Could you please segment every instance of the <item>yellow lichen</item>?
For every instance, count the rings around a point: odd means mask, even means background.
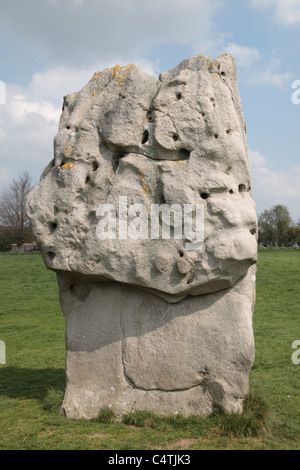
[[[139,173],[142,180],[146,179],[145,178],[145,177],[142,171],[140,170],[138,170],[138,174]]]
[[[143,192],[144,195],[146,195],[149,191],[150,190],[148,185],[147,184],[145,180],[146,180],[146,179],[142,171],[138,169],[139,170],[137,170],[140,176],[141,184],[141,188]]]
[[[121,71],[121,65],[117,65],[110,69],[113,70],[113,75],[112,79],[117,78],[118,84],[119,86],[123,84],[125,77],[129,71],[130,70],[134,67],[136,66],[132,64],[131,64],[127,66],[125,70]]]
[[[98,71],[100,72],[97,72],[95,77],[93,79],[95,82],[97,80],[97,76],[98,78],[102,73],[102,71]]]
[[[62,166],[63,170],[65,168],[70,168],[70,169],[74,167],[75,166],[75,162],[70,162],[72,163],[66,163]]]
[[[210,59],[210,57],[206,55],[201,54],[196,56],[195,55],[194,59]]]
[[[175,160],[177,161],[173,160],[175,161],[169,161],[170,164],[180,166],[185,166],[185,162],[183,161],[179,161]]]
[[[65,146],[64,155],[64,159],[67,159],[68,156],[70,158],[73,154],[74,156],[73,143],[71,146],[67,145]]]
[[[113,76],[112,78],[114,79],[120,72],[120,68],[121,66],[119,65],[117,65],[113,67],[112,70],[114,71]]]

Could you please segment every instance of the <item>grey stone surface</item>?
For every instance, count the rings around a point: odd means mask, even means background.
[[[66,415],[75,419],[96,417],[101,408],[110,408],[119,415],[138,409],[146,409],[157,413],[208,416],[217,404],[232,412],[239,412],[248,389],[249,374],[254,357],[254,345],[252,329],[252,312],[255,288],[255,268],[251,267],[247,275],[232,288],[210,295],[190,297],[176,304],[170,304],[152,293],[119,283],[87,283],[77,282],[64,275],[59,277],[61,304],[66,317],[67,365],[67,388],[62,410]]]
[[[119,414],[135,409],[150,409],[163,413],[208,414],[217,403],[232,411],[240,411],[248,386],[248,377],[254,355],[252,316],[255,292],[254,276],[257,257],[257,224],[255,204],[252,200],[245,127],[234,60],[227,54],[213,61],[207,56],[191,57],[156,79],[135,66],[119,66],[96,73],[82,90],[65,97],[59,130],[54,143],[54,159],[43,172],[40,183],[29,195],[27,211],[46,266],[58,273],[61,303],[67,326],[67,388],[63,408],[68,417],[95,417],[102,407],[110,406]],[[171,239],[152,239],[149,234],[153,204],[201,207],[204,215],[204,238],[202,243],[183,231],[184,237],[177,239],[175,222],[171,217]],[[148,238],[121,238],[120,226],[116,225],[116,239],[99,239],[100,204],[110,204],[121,215],[120,199],[125,197],[127,206],[140,203],[148,214]],[[137,212],[128,214],[128,221],[138,235]]]

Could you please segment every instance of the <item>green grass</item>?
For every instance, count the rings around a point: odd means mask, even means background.
[[[0,255],[0,339],[6,343],[6,365],[0,365],[0,450],[75,449],[123,450],[166,449],[243,449],[300,449],[300,366],[292,363],[292,343],[300,337],[299,311],[300,307],[300,250],[259,250],[257,285],[257,300],[254,315],[254,327],[256,346],[256,359],[250,378],[250,393],[245,402],[244,413],[240,415],[230,415],[219,409],[206,420],[193,416],[185,419],[181,416],[163,417],[144,411],[124,415],[122,422],[118,422],[110,409],[103,409],[97,419],[89,421],[72,421],[59,414],[65,386],[65,324],[58,300],[58,289],[54,273],[47,271],[39,254]]]

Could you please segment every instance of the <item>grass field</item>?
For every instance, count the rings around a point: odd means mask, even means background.
[[[103,410],[98,419],[90,421],[72,421],[58,414],[65,384],[64,364],[65,366],[64,320],[58,301],[58,291],[55,274],[46,270],[39,254],[22,255],[0,254],[0,339],[6,343],[6,365],[0,365],[0,450],[85,449],[113,450],[176,449],[192,450],[201,449],[287,449],[300,449],[300,366],[292,363],[292,343],[300,338],[300,251],[285,249],[259,251],[257,287],[257,300],[254,316],[254,327],[256,346],[256,359],[250,378],[250,392],[243,415],[232,417],[219,410],[208,419],[175,417],[165,418],[142,412],[127,415],[122,422],[117,422],[108,410]]]

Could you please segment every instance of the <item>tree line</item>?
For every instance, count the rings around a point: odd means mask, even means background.
[[[259,243],[265,246],[300,246],[300,218],[297,223],[293,221],[287,206],[283,205],[274,205],[271,209],[263,211],[258,218],[258,229]]]
[[[12,244],[17,244],[19,248],[24,243],[29,243],[34,241],[32,232],[29,220],[26,214],[26,200],[28,195],[32,188],[32,180],[28,172],[25,171],[4,190],[0,196],[0,251],[5,251],[10,250]],[[276,205],[271,208],[262,212],[258,218],[258,239],[259,243],[265,246],[300,246],[300,218],[297,224],[293,221],[287,206],[281,205]]]

